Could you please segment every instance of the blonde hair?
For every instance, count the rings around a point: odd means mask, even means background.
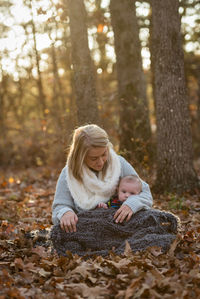
[[[90,124],[90,125],[81,126],[74,130],[72,141],[67,159],[67,163],[70,170],[72,174],[75,178],[81,182],[82,182],[82,169],[85,158],[87,153],[91,147],[108,147],[108,149],[113,146],[112,145],[109,140],[108,136],[105,130],[94,124]],[[105,175],[109,161],[109,156],[108,154],[108,159],[103,168],[102,173],[103,177]]]

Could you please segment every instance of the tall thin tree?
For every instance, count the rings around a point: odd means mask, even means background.
[[[28,31],[26,27],[26,26],[30,25],[32,31],[33,39],[33,48],[35,59],[35,64],[37,72],[37,76],[36,81],[38,92],[38,104],[40,108],[42,117],[45,117],[45,110],[47,106],[46,103],[46,97],[45,95],[43,82],[41,68],[41,60],[39,52],[38,53],[37,37],[36,22],[35,24],[33,9],[34,9],[34,5],[33,0],[26,1],[24,0],[24,5],[29,7],[30,11],[31,18],[28,24],[26,25],[25,23],[24,27],[27,37],[28,35]]]
[[[156,113],[157,125],[157,180],[156,185],[160,191],[182,191],[192,189],[199,186],[197,177],[193,167],[192,146],[192,141],[190,129],[190,121],[184,71],[184,59],[181,41],[180,26],[180,19],[178,11],[179,7],[179,0],[152,0],[152,52],[154,64],[155,86]]]
[[[76,97],[78,122],[80,126],[80,124],[88,123],[99,123],[97,99],[93,65],[88,44],[88,38],[86,20],[86,12],[83,0],[67,0],[70,22],[71,41],[72,47],[72,61],[74,73],[74,82]]]
[[[142,67],[141,48],[139,37],[139,30],[136,15],[135,1],[129,0],[111,0],[110,2],[111,20],[114,33],[115,49],[117,61],[116,60],[118,83],[119,102],[120,114],[120,149],[126,153],[127,158],[133,158],[138,161],[143,161],[144,155],[147,155],[147,145],[150,139],[151,133],[150,129],[149,114],[146,93],[146,86]]]
[[[4,75],[4,72],[2,68],[1,61],[0,62],[0,75],[1,79],[0,84],[0,133],[3,139],[5,139],[6,135],[6,131],[5,116],[5,102],[7,95],[7,77],[8,76]]]

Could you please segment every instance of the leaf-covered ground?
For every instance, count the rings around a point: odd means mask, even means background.
[[[181,197],[171,195],[155,196],[154,207],[171,211],[181,218],[181,231],[168,253],[163,255],[160,248],[151,247],[145,252],[133,254],[127,245],[123,256],[116,256],[111,252],[109,258],[96,257],[85,259],[69,253],[67,258],[59,257],[52,251],[41,246],[33,246],[34,240],[26,237],[28,232],[39,229],[51,228],[51,205],[56,184],[57,174],[52,169],[40,168],[18,172],[6,172],[6,176],[1,173],[0,178],[0,299],[15,298],[49,298],[74,298],[126,298],[185,298],[200,298],[200,194],[192,195],[186,194]]]

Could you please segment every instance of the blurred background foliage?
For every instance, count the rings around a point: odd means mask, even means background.
[[[78,125],[77,118],[77,109],[73,84],[73,68],[71,59],[71,47],[68,10],[67,2],[63,0],[0,0],[0,110],[0,165],[4,167],[24,167],[50,165],[54,166],[65,163],[66,157],[66,148],[73,130]],[[87,13],[87,22],[89,46],[95,72],[98,108],[102,126],[107,130],[116,149],[119,150],[119,107],[117,97],[117,86],[116,59],[114,45],[114,38],[108,0],[84,0]],[[185,61],[185,69],[189,98],[189,105],[192,124],[192,132],[195,158],[197,158],[200,151],[200,42],[200,2],[195,0],[181,0],[180,5],[181,24]],[[151,9],[148,1],[136,1],[136,14],[138,19],[143,67],[147,86],[147,98],[148,102],[152,135],[152,148],[155,141],[156,126],[152,85],[152,75],[149,46],[150,40],[150,29]],[[144,154],[142,166],[149,167],[149,156]]]

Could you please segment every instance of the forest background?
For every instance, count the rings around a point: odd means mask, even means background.
[[[66,159],[66,150],[73,129],[79,125],[94,122],[103,126],[110,136],[116,150],[127,158],[144,175],[156,165],[161,187],[166,178],[171,176],[176,185],[184,185],[188,177],[195,177],[191,164],[196,160],[195,168],[199,167],[200,137],[199,133],[200,115],[200,81],[199,14],[200,6],[198,1],[186,0],[180,1],[178,9],[181,20],[180,28],[173,25],[173,17],[166,14],[162,16],[166,20],[160,24],[153,7],[162,14],[170,3],[159,6],[159,2],[138,1],[121,3],[117,1],[85,1],[85,7],[81,1],[38,0],[30,1],[9,1],[3,0],[0,7],[1,25],[1,34],[0,45],[1,49],[0,66],[1,73],[0,108],[0,128],[1,132],[0,151],[0,164],[4,167],[26,167],[64,164]],[[185,74],[181,74],[181,66],[177,72],[177,76],[173,76],[176,62],[181,59],[181,50],[185,50],[183,65]],[[155,27],[168,31],[160,45],[156,44],[159,34]],[[158,76],[169,88],[156,95],[156,86],[160,91]],[[163,72],[159,69],[156,76],[156,62],[164,58]],[[177,45],[174,41],[170,44],[173,34],[181,37],[181,44]],[[160,189],[176,189],[170,181]],[[181,164],[181,160],[189,160],[187,169]],[[186,146],[191,154],[179,153]],[[174,138],[166,138],[168,132],[174,132]],[[177,129],[177,127],[189,127],[185,136],[184,129]],[[182,87],[176,87],[179,80],[184,81]],[[183,112],[178,111],[189,109],[189,117]],[[175,56],[171,61],[167,61],[167,56]],[[167,145],[176,143],[175,138],[180,147]],[[161,123],[160,118],[165,119],[163,129]],[[182,170],[174,174],[176,166]],[[167,82],[167,77],[172,77],[173,82]],[[166,71],[167,76],[163,77],[165,72],[171,63],[170,70]],[[156,106],[167,113],[162,114]],[[171,151],[175,153],[173,157],[169,157]],[[177,176],[181,178],[182,184],[177,180]],[[188,172],[185,180],[183,172]],[[162,49],[164,42],[169,44]],[[171,31],[170,24],[176,28]],[[156,96],[160,104],[156,104]],[[166,167],[166,175],[162,173]],[[161,55],[159,58],[159,46]],[[181,47],[180,51],[175,50]]]
[[[115,0],[0,0],[0,207],[0,298],[88,298],[199,298],[200,271],[200,203],[199,198],[200,154],[200,4],[198,0],[153,0],[149,1]],[[38,238],[28,236],[36,230],[44,231],[51,228],[51,205],[59,172],[66,162],[66,152],[74,127],[93,122],[101,125],[108,133],[116,151],[128,159],[138,172],[150,185],[153,192],[154,208],[169,210],[181,218],[181,228],[168,253],[163,253],[160,248],[152,247],[143,252],[132,253],[127,243],[124,254],[120,257],[111,252],[107,259],[99,256],[85,260],[69,253],[67,257],[59,257],[47,247],[34,245]]]

